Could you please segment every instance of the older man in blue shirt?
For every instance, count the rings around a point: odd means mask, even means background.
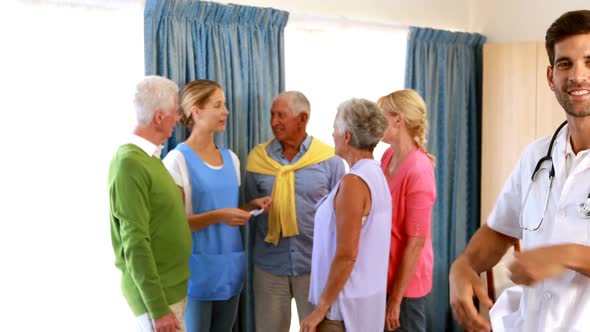
[[[281,231],[281,236],[276,245],[269,240],[269,215],[265,214],[258,216],[253,223],[254,237],[254,295],[256,328],[256,332],[289,332],[291,317],[291,299],[295,298],[300,321],[313,311],[313,306],[308,302],[308,298],[313,240],[315,204],[327,195],[345,173],[343,161],[338,156],[333,156],[294,171],[294,194],[297,235],[285,237],[285,231]],[[274,139],[264,145],[266,157],[281,165],[295,165],[319,145],[323,144],[305,132],[310,113],[310,105],[305,95],[297,91],[287,91],[277,96],[273,102],[271,112],[271,123]],[[258,173],[248,170],[245,181],[246,200],[272,195],[275,175]],[[288,206],[289,202],[274,199],[273,204],[276,209],[283,203]]]

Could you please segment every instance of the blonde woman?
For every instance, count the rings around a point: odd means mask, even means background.
[[[433,253],[431,238],[431,220],[432,210],[436,197],[436,187],[434,173],[435,158],[426,151],[425,145],[427,129],[426,107],[424,102],[415,90],[400,90],[380,98],[377,103],[384,111],[389,124],[382,141],[391,145],[382,157],[381,167],[386,176],[392,197],[392,226],[388,278],[388,297],[385,322],[386,330],[407,331],[417,332],[426,330],[425,298],[432,289]]]
[[[239,226],[244,225],[251,217],[249,210],[267,207],[271,200],[269,196],[256,199],[242,208],[238,208],[238,202],[240,179],[238,158],[231,150],[217,146],[214,142],[214,133],[224,131],[229,112],[225,105],[225,97],[223,89],[215,82],[207,80],[196,80],[187,84],[183,91],[181,98],[182,115],[180,120],[182,124],[191,128],[191,133],[187,140],[179,145],[166,156],[164,162],[183,194],[189,225],[192,232],[192,254],[189,264],[191,271],[188,288],[187,306],[185,320],[188,332],[206,331],[225,332],[231,331],[237,314],[239,295],[242,290],[246,264]]]

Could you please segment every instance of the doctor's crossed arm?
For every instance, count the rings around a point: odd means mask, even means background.
[[[473,297],[476,296],[481,304],[489,308],[492,304],[492,300],[488,297],[487,292],[479,277],[480,273],[489,270],[498,262],[508,249],[517,239],[502,234],[484,225],[474,235],[464,253],[452,265],[449,277],[450,287],[450,297],[453,314],[460,324],[470,330],[490,330],[490,324],[479,313],[473,302]],[[590,247],[572,243],[541,247],[522,252],[515,252],[514,260],[509,267],[512,281],[517,284],[528,286],[559,275],[569,269],[590,277]]]
[[[549,278],[555,277],[569,269],[590,277],[590,247],[578,244],[569,243],[557,245],[541,247],[519,253],[515,253],[514,261],[509,267],[511,275],[511,279],[514,283],[529,286]]]
[[[481,227],[472,238],[463,254],[453,263],[449,276],[450,300],[453,313],[458,322],[469,331],[491,330],[490,323],[478,315],[472,299],[476,295],[481,305],[489,307],[492,303],[481,283],[478,274],[493,267],[517,238],[522,238],[524,251],[516,254],[509,268],[512,281],[527,290],[520,293],[518,310],[490,312],[495,330],[507,329],[527,332],[546,331],[574,331],[587,330],[590,314],[590,300],[582,295],[590,292],[590,249],[587,242],[588,228],[584,219],[590,216],[590,195],[587,188],[590,150],[590,10],[577,10],[564,13],[547,30],[545,42],[548,58],[547,81],[558,102],[565,112],[566,122],[559,126],[552,136],[545,137],[529,145],[503,189],[485,227]],[[579,216],[575,216],[566,211],[578,208]],[[515,303],[510,298],[501,296],[500,301]]]

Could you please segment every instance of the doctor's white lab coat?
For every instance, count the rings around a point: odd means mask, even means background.
[[[536,177],[525,205],[525,197],[531,183],[531,175],[539,159],[546,155],[551,137],[541,139],[528,146],[510,177],[505,184],[494,209],[487,220],[488,226],[499,232],[522,240],[522,250],[526,251],[537,247],[569,243],[574,243],[590,246],[590,219],[584,218],[579,211],[579,205],[585,201],[590,191],[590,153],[586,151],[573,155],[569,141],[569,135],[567,126],[560,131],[551,153],[555,169],[555,176],[544,217],[543,212],[549,187],[549,178],[550,162],[545,162]],[[512,293],[500,298],[490,313],[494,331],[522,331],[526,332],[555,331],[590,331],[590,278],[572,270],[568,270],[557,277],[543,281],[531,287],[522,287],[522,293],[520,297]],[[518,222],[521,213],[523,227],[531,229],[541,226],[535,231],[523,230]],[[519,304],[514,305],[514,299],[521,300]],[[569,152],[569,161],[565,161]]]

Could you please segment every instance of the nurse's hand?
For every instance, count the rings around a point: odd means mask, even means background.
[[[561,251],[562,246],[551,246],[547,247],[542,247],[522,252],[514,252],[514,260],[508,268],[511,274],[510,279],[516,284],[530,286],[543,280],[557,276],[565,271],[566,267],[563,263],[565,256]]]
[[[248,222],[252,215],[247,211],[237,208],[226,208],[222,210],[224,215],[223,222],[230,226],[239,226],[244,225]]]
[[[489,321],[480,316],[477,309],[474,304],[473,297],[476,295],[481,305],[489,308],[493,304],[487,293],[479,276],[470,265],[465,258],[459,257],[452,266],[449,276],[450,296],[450,302],[453,314],[456,320],[468,331],[491,331],[491,327]]]

